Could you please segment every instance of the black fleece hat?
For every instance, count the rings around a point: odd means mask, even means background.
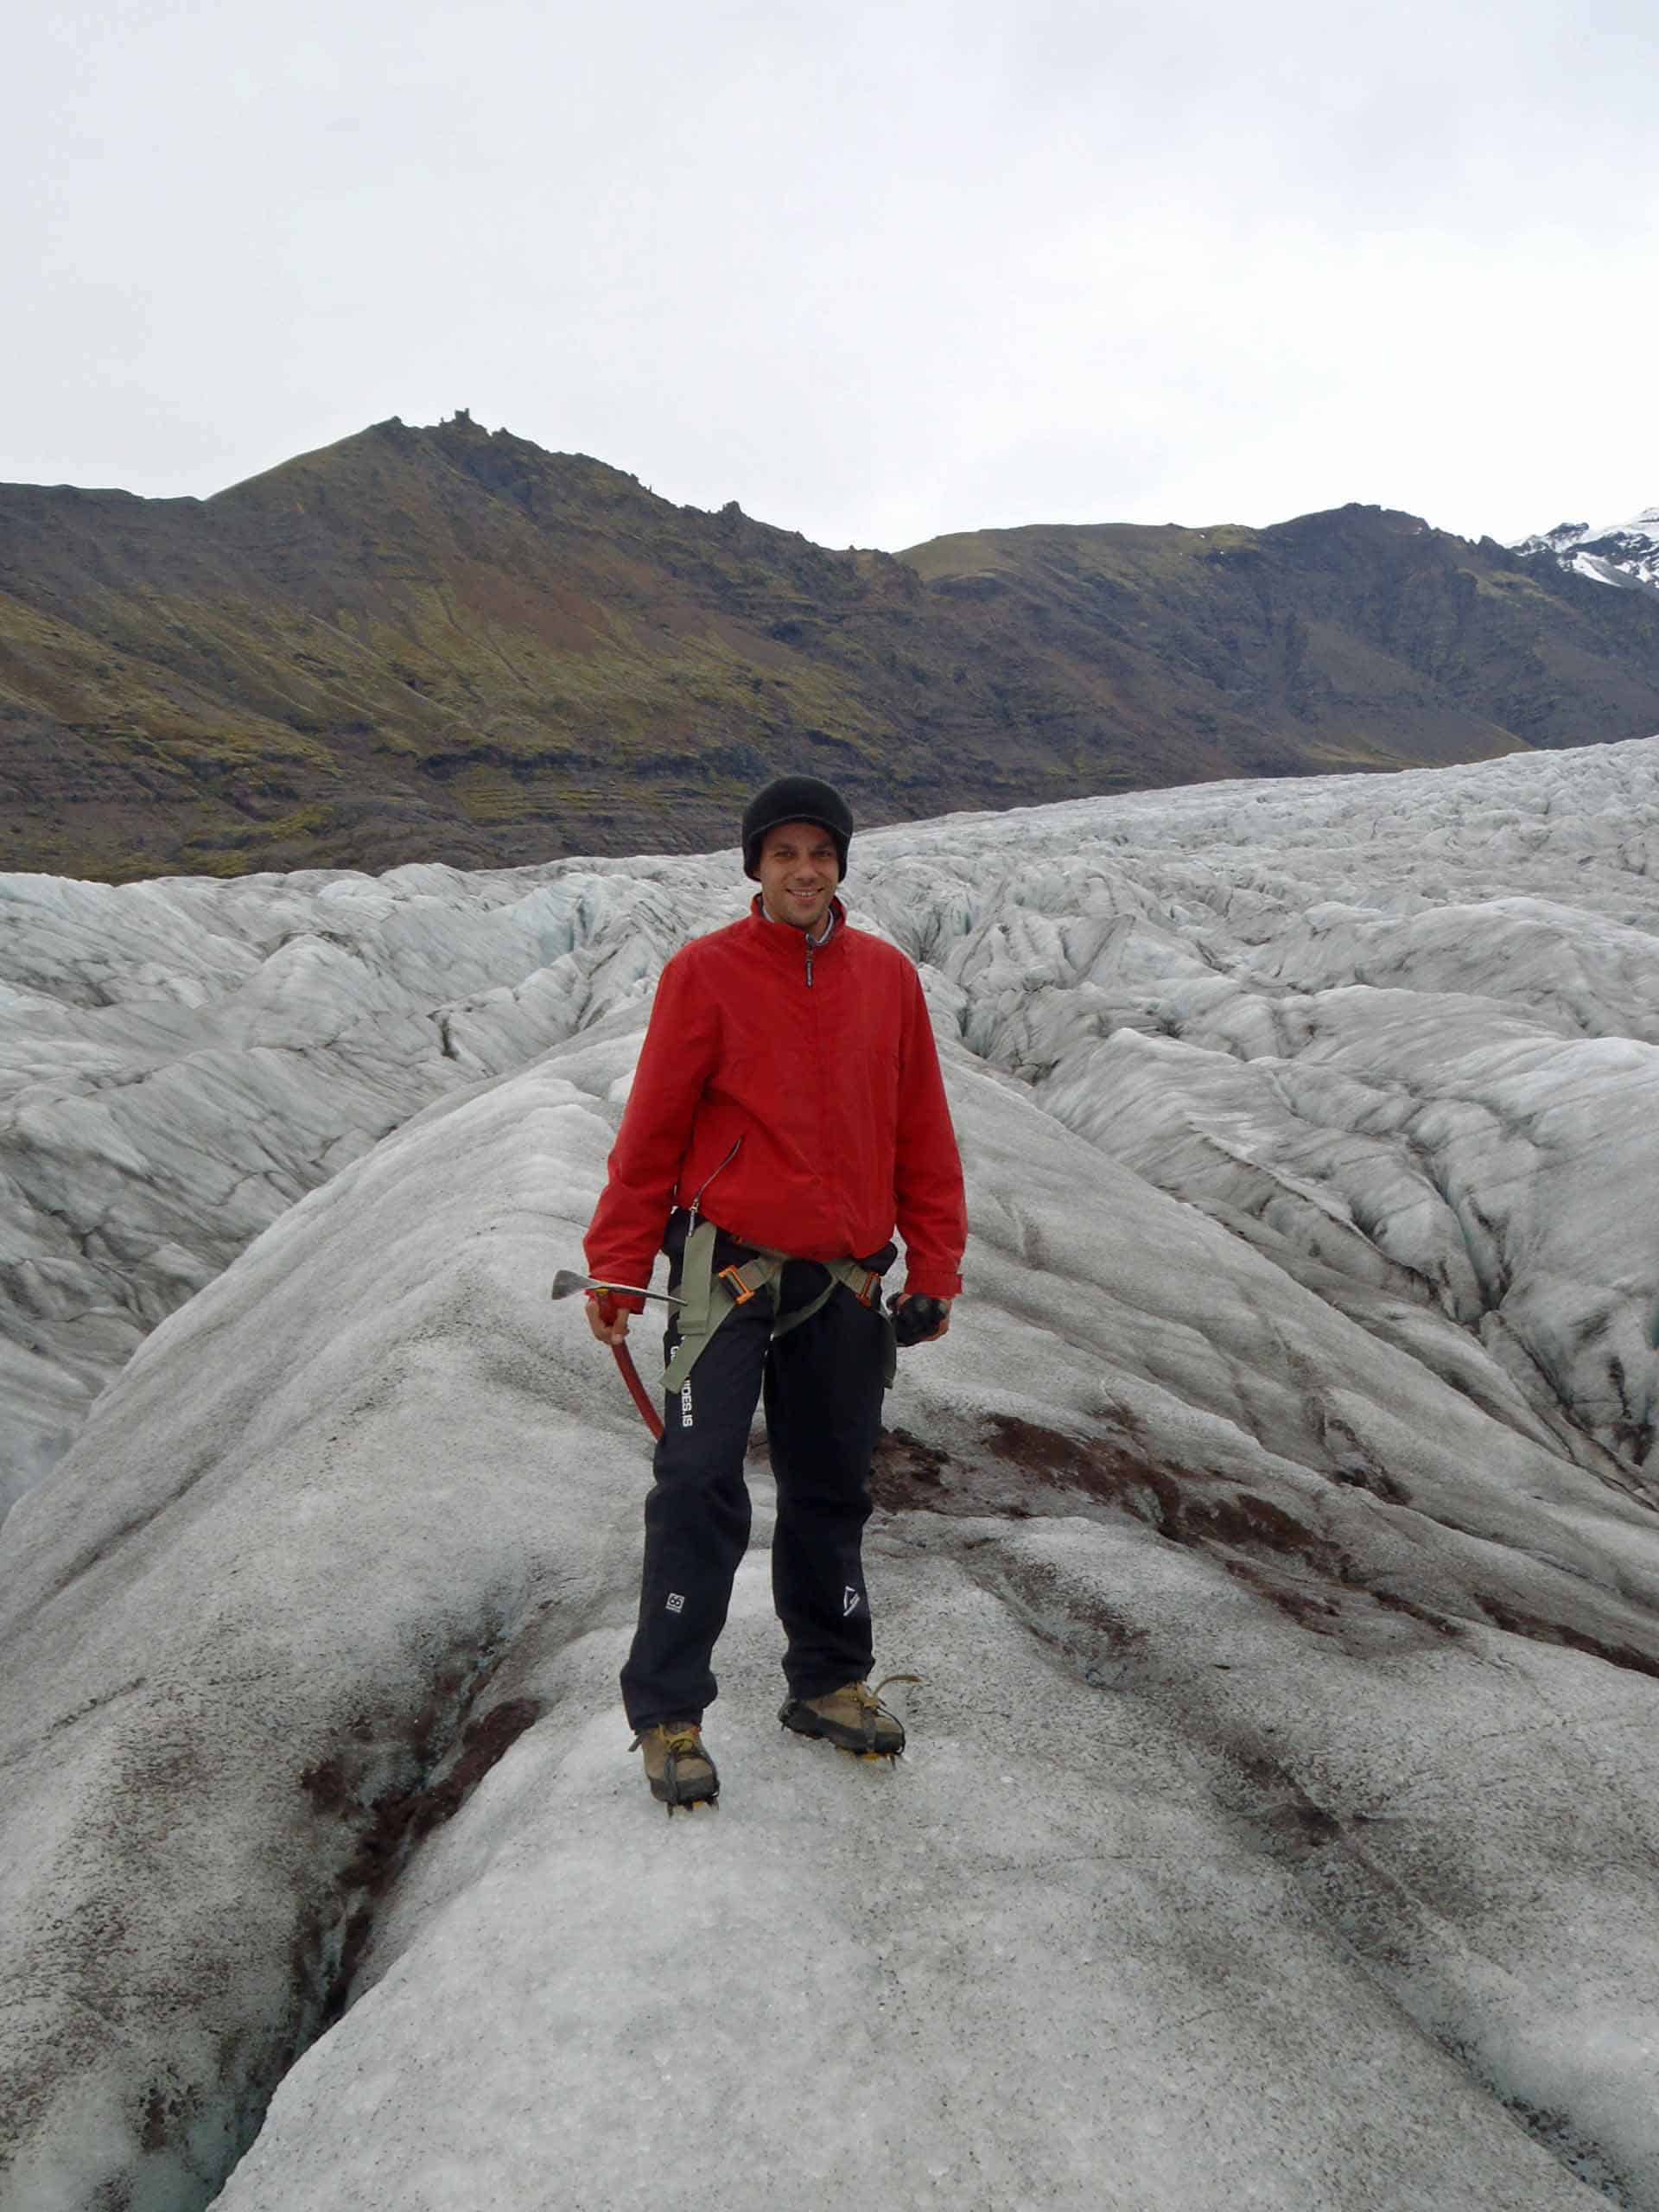
[[[828,784],[809,776],[784,776],[769,784],[751,800],[742,817],[742,847],[746,875],[756,879],[762,841],[768,830],[791,822],[804,821],[825,829],[836,847],[841,877],[845,877],[849,847],[854,827],[852,814],[842,795]]]

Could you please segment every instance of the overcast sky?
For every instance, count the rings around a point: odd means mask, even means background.
[[[675,3],[272,0],[58,0],[8,29],[0,266],[9,317],[0,478],[202,494],[389,416],[429,423],[461,406],[550,448],[596,454],[679,502],[743,508],[828,543],[899,547],[949,530],[1051,519],[1262,523],[1357,499],[1410,510],[1461,533],[1510,538],[1566,518],[1609,522],[1659,501],[1653,393],[1659,354],[1659,6],[1655,0],[1134,0],[678,1]]]

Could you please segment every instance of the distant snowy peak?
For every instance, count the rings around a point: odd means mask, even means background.
[[[1527,556],[1550,556],[1564,568],[1592,580],[1624,588],[1643,588],[1659,593],[1659,507],[1650,507],[1627,522],[1604,527],[1567,522],[1519,543],[1514,550]]]

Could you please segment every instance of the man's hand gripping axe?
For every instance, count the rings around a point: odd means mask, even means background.
[[[645,1287],[603,1282],[571,1270],[559,1270],[554,1277],[550,1294],[556,1301],[580,1292],[634,1296],[676,1306],[683,1301],[676,1294],[652,1292]],[[626,1342],[617,1342],[610,1346],[620,1370],[633,1400],[653,1438],[661,1439],[663,1421],[639,1374]]]

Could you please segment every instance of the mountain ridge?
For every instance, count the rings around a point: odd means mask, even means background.
[[[788,764],[830,775],[867,823],[1236,776],[1422,766],[1659,730],[1659,606],[1382,509],[1350,506],[1267,528],[1037,524],[942,537],[901,553],[831,550],[741,511],[677,507],[602,461],[544,449],[460,415],[427,429],[391,419],[197,501],[51,486],[0,489],[0,866],[120,880],[170,871],[228,874],[301,865],[513,864],[576,852],[679,851],[721,843],[753,783]]]

